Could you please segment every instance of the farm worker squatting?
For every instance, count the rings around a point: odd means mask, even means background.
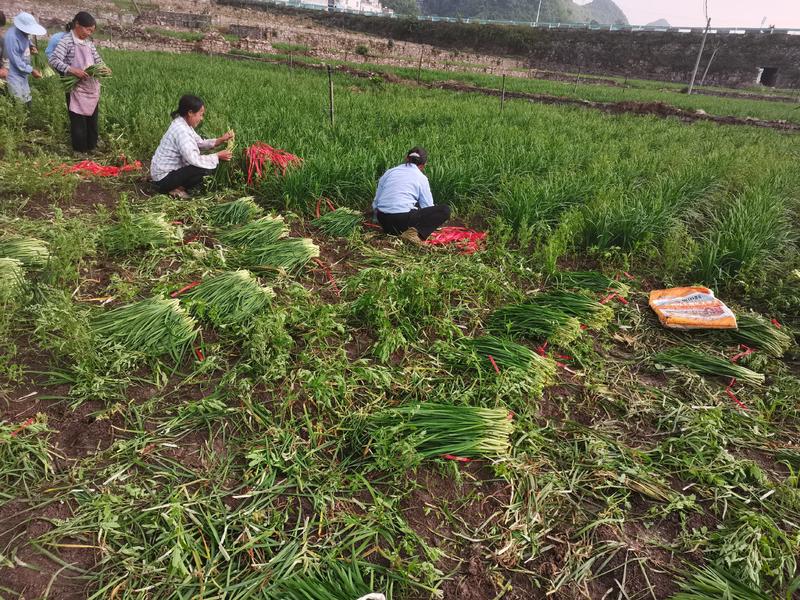
[[[230,162],[232,155],[231,151],[225,150],[203,156],[200,150],[209,150],[227,142],[234,137],[234,132],[230,131],[216,139],[203,139],[194,131],[204,118],[205,106],[201,98],[191,95],[185,95],[180,98],[178,109],[171,114],[172,122],[162,139],[152,159],[150,169],[151,179],[156,190],[178,197],[189,198],[187,191],[201,184],[203,178],[211,173],[218,165],[220,160]]]
[[[63,36],[49,56],[49,63],[60,75],[72,74],[80,80],[72,91],[66,95],[66,100],[70,125],[71,141],[73,149],[78,152],[90,152],[96,148],[98,139],[98,119],[100,95],[100,80],[85,73],[88,66],[104,64],[90,37],[96,29],[96,21],[92,15],[83,11],[76,14],[73,20],[67,24],[68,33]]]
[[[386,171],[380,178],[372,207],[377,220],[387,234],[399,235],[411,242],[418,243],[425,239],[435,230],[449,219],[451,210],[448,205],[435,205],[428,180],[423,171],[427,162],[427,153],[425,149],[415,146],[406,155],[405,163]]]
[[[42,75],[37,69],[33,69],[30,59],[30,55],[39,51],[31,43],[28,36],[33,35],[39,36],[46,35],[46,29],[40,25],[32,15],[28,13],[22,12],[14,17],[13,24],[6,32],[4,38],[4,60],[8,62],[8,66],[6,78],[10,93],[19,100],[29,105],[31,101],[31,95],[28,80],[29,75],[41,79]]]

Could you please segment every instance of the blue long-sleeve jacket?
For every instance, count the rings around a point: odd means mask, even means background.
[[[28,36],[13,25],[6,32],[4,40],[4,50],[5,58],[9,64],[7,81],[10,93],[25,103],[31,100],[28,76],[33,70],[30,61],[30,42]]]

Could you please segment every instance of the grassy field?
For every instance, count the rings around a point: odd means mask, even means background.
[[[303,164],[247,187],[238,161],[217,174],[204,194],[187,202],[144,194],[137,175],[99,182],[51,173],[58,164],[78,160],[67,152],[63,100],[55,80],[39,83],[27,125],[21,108],[0,99],[0,435],[0,597],[351,600],[378,591],[395,600],[577,598],[791,598],[797,589],[800,546],[800,370],[792,330],[800,326],[799,191],[794,137],[778,132],[508,101],[502,114],[496,99],[335,75],[336,125],[329,125],[326,74],[208,57],[106,51],[114,76],[102,85],[103,162],[150,157],[182,92],[198,93],[207,102],[206,137],[235,128],[239,150],[260,140],[302,156]],[[361,212],[369,207],[377,177],[417,143],[431,152],[428,173],[436,200],[452,204],[457,218],[489,232],[485,249],[475,254],[418,249],[359,227],[339,238],[312,222],[320,196]],[[683,333],[663,329],[647,306],[648,290],[665,284],[708,283],[742,318],[739,332]]]

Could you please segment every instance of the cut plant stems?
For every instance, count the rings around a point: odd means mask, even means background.
[[[727,333],[733,340],[763,351],[775,357],[780,357],[794,345],[794,339],[791,333],[785,328],[780,328],[759,315],[752,313],[737,315],[737,330]]]
[[[249,196],[232,201],[220,204],[214,206],[209,209],[209,219],[210,223],[218,227],[229,227],[246,223],[261,215],[264,211],[260,206],[256,204],[253,197]]]
[[[511,414],[506,409],[494,409],[470,406],[460,406],[429,403],[387,410],[370,418],[369,429],[376,435],[385,435],[387,428],[395,438],[412,439],[417,451],[424,459],[447,455],[468,458],[494,458],[507,455],[510,448],[509,438],[513,430]]]
[[[16,236],[4,236],[0,238],[0,257],[12,258],[22,263],[25,267],[36,269],[46,266],[50,258],[48,247],[45,242],[35,238]]]
[[[336,237],[349,237],[352,233],[360,228],[363,222],[363,215],[357,211],[347,208],[342,207],[326,213],[311,222],[311,225],[317,227],[325,234]]]
[[[275,243],[280,239],[288,236],[289,232],[288,228],[281,217],[266,216],[224,233],[220,237],[221,241],[226,244],[242,246],[266,246]]]
[[[181,307],[177,299],[167,299],[156,297],[113,309],[95,317],[92,322],[93,332],[106,343],[123,345],[126,349],[150,357],[171,356],[177,363],[195,339],[198,333],[194,319]]]
[[[614,292],[625,297],[629,291],[629,286],[621,281],[611,278],[601,273],[593,271],[559,271],[554,278],[559,286],[570,289],[582,289],[600,293],[609,292]]]
[[[252,246],[245,249],[238,257],[238,262],[240,266],[256,271],[271,270],[277,270],[291,273],[299,271],[312,259],[320,255],[319,247],[309,238],[286,238],[269,244]]]
[[[88,76],[98,79],[103,79],[111,76],[111,71],[105,64],[94,64],[86,67],[84,70]],[[63,91],[68,94],[72,92],[80,80],[81,79],[71,73],[61,78]]]
[[[610,306],[601,303],[583,294],[563,291],[553,291],[548,293],[538,294],[530,300],[534,304],[558,310],[570,316],[577,318],[583,324],[592,329],[600,329],[605,327],[613,317],[613,311]]]
[[[244,323],[267,308],[270,301],[275,295],[272,289],[260,285],[256,277],[246,269],[239,271],[224,273],[203,281],[199,286],[195,287],[181,297],[181,301],[189,307],[191,312],[199,318],[206,319],[221,328]]]
[[[23,267],[21,261],[10,258],[0,258],[0,305],[13,302],[20,298],[24,291],[26,279]]]
[[[763,374],[757,373],[745,367],[733,363],[727,358],[716,356],[684,347],[678,347],[656,354],[653,359],[657,363],[688,368],[698,374],[734,378],[741,382],[762,385],[765,379]]]
[[[457,341],[456,345],[467,352],[466,360],[467,366],[483,371],[495,371],[495,364],[500,372],[511,369],[533,375],[544,385],[552,381],[556,371],[555,362],[551,359],[540,355],[528,348],[505,338],[487,335],[476,338],[463,338]]]
[[[576,340],[581,334],[580,321],[576,318],[558,309],[533,303],[524,303],[500,308],[492,314],[489,320],[489,327],[494,333],[541,340],[543,339],[554,345],[565,346]]]

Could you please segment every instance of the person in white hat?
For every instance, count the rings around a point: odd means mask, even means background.
[[[9,90],[13,96],[25,103],[30,103],[31,99],[30,89],[27,76],[31,75],[35,78],[39,78],[43,75],[31,66],[30,55],[32,50],[29,35],[43,36],[47,33],[46,29],[40,25],[31,14],[23,12],[13,18],[13,26],[6,31],[4,42],[4,51],[5,59],[9,61],[7,80]]]

